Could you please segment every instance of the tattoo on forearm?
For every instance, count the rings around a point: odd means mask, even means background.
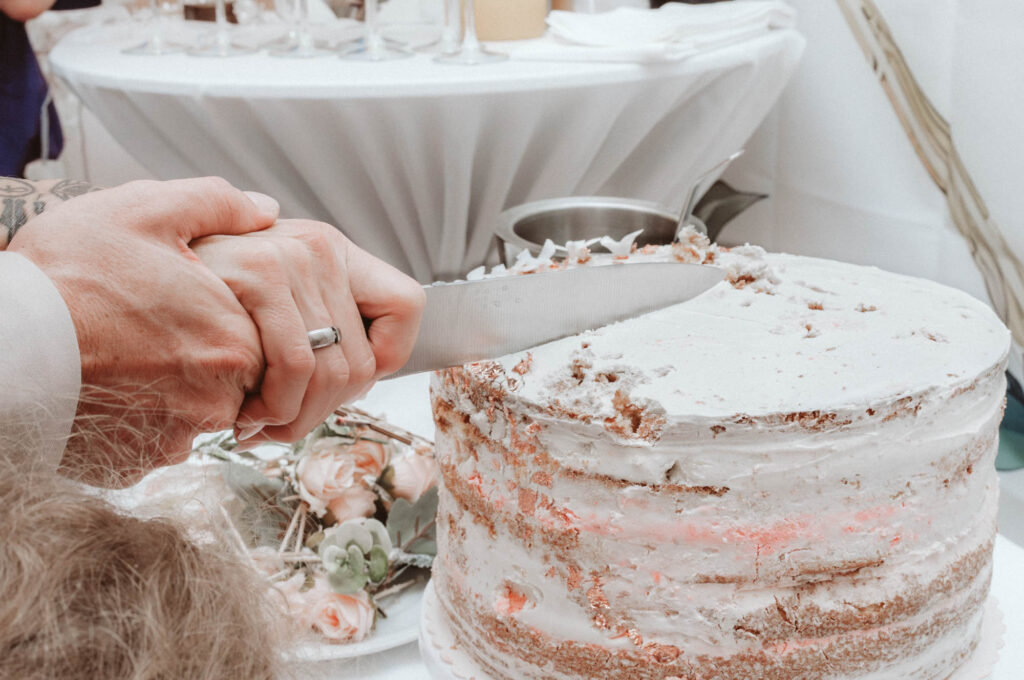
[[[83,181],[69,179],[33,181],[18,178],[0,177],[0,250],[4,250],[20,229],[33,218],[43,213],[48,205],[58,201],[67,201],[83,194],[102,189]]]
[[[24,209],[25,199],[17,198],[3,197],[2,199],[2,212],[0,212],[0,223],[6,230],[6,235],[8,244],[17,231],[27,222],[28,218]]]

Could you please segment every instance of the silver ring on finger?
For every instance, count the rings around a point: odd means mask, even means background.
[[[332,346],[341,342],[341,334],[339,329],[334,326],[317,329],[308,332],[308,336],[311,348],[315,350]]]

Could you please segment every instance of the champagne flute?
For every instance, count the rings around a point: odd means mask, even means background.
[[[150,0],[150,4],[152,15],[150,19],[150,33],[148,38],[141,44],[122,50],[124,54],[156,56],[184,51],[184,47],[166,42],[163,34],[164,22],[164,15],[160,7],[160,0]]]
[[[463,24],[463,37],[462,42],[458,50],[451,54],[442,53],[434,57],[434,61],[441,63],[471,65],[499,62],[508,59],[508,54],[493,52],[487,49],[479,42],[476,30],[474,0],[464,0],[465,16]]]
[[[226,14],[225,0],[216,0],[215,7],[215,15],[216,29],[213,42],[209,45],[194,47],[187,52],[193,56],[222,58],[252,54],[256,52],[255,48],[241,46],[234,44],[231,40]]]
[[[407,58],[413,56],[413,52],[403,47],[393,46],[380,35],[378,24],[378,0],[365,0],[365,36],[360,44],[341,53],[341,58],[356,60],[378,61]]]
[[[294,0],[291,16],[293,23],[290,29],[284,45],[270,49],[269,54],[274,57],[293,58],[308,58],[329,55],[330,51],[317,46],[315,39],[309,28],[309,0]]]

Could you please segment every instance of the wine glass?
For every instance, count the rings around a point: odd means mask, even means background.
[[[150,4],[152,15],[149,22],[150,34],[142,44],[121,50],[124,54],[156,56],[182,52],[185,47],[166,42],[163,34],[164,24],[164,14],[161,10],[160,0],[150,0]]]
[[[386,41],[379,32],[378,21],[378,0],[365,0],[365,37],[353,47],[341,53],[341,58],[356,60],[378,61],[407,58],[413,56],[413,52],[403,47],[396,46],[390,41]]]
[[[461,34],[461,26],[459,21],[460,7],[461,0],[443,0],[444,15],[442,31],[437,39],[413,49],[417,52],[445,54],[452,54],[458,51]]]
[[[289,31],[282,45],[271,47],[269,54],[274,57],[293,58],[308,58],[329,55],[330,51],[317,46],[315,39],[309,28],[309,0],[295,0],[290,14],[291,24]]]
[[[434,57],[434,61],[441,63],[471,65],[499,62],[508,59],[508,54],[493,52],[487,49],[478,41],[476,30],[474,0],[464,0],[465,14],[463,25],[463,38],[461,44],[456,52],[448,54],[442,53]]]
[[[194,47],[187,52],[193,56],[222,58],[226,57],[246,55],[255,53],[257,49],[234,44],[231,40],[226,14],[225,0],[216,0],[215,7],[215,15],[216,29],[213,42],[209,45]]]
[[[438,50],[439,54],[453,54],[459,51],[459,42],[461,35],[461,0],[444,0],[445,9],[444,16],[444,25],[442,33],[440,37]]]

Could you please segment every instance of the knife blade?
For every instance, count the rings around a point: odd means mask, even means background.
[[[685,263],[665,262],[604,265],[425,286],[426,302],[418,336],[411,357],[404,367],[386,379],[499,357],[686,301],[706,291],[724,278],[724,271],[716,267]]]

